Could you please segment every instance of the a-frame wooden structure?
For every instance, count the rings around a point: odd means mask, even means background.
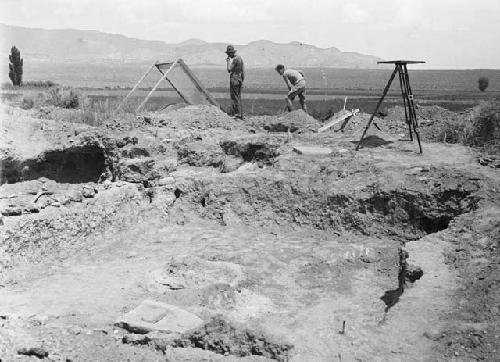
[[[151,96],[157,89],[163,80],[167,80],[173,88],[187,104],[209,104],[219,107],[219,105],[209,92],[204,88],[202,84],[183,60],[180,58],[174,62],[155,62],[138,81],[122,101],[117,108],[118,111],[137,89],[151,71],[155,68],[161,73],[161,77],[138,107],[137,106],[136,112],[142,109]]]

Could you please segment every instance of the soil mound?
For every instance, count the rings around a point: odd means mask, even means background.
[[[464,116],[436,105],[431,106],[421,106],[416,109],[418,128],[423,140],[432,139],[432,135],[446,122],[453,121]],[[386,116],[382,118],[375,117],[371,127],[376,127],[375,123],[383,132],[395,135],[407,135],[408,131],[408,127],[406,123],[405,110],[402,106],[396,106],[389,109]],[[363,129],[369,121],[371,114],[364,113],[361,113],[351,118],[342,129],[345,131],[350,132]]]
[[[317,120],[306,113],[302,110],[296,110],[296,111],[285,113],[279,116],[272,116],[252,117],[251,121],[254,126],[270,132],[289,132],[293,133],[316,132],[320,126],[320,124]]]
[[[424,120],[451,120],[455,119],[458,115],[457,113],[444,108],[437,105],[430,106],[422,106],[418,107],[417,112],[417,117]]]
[[[179,109],[167,109],[164,111],[156,113],[151,113],[143,116],[145,123],[161,127],[184,128],[182,129],[193,128],[202,130],[206,130],[214,128],[220,128],[228,130],[236,128],[242,125],[229,116],[220,109],[214,106],[208,105],[190,105]]]
[[[449,120],[457,117],[457,113],[436,105],[431,106],[418,106],[416,109],[417,119],[425,121],[426,120]],[[388,120],[401,121],[405,121],[405,109],[401,106],[394,106],[388,110],[388,115],[384,118]]]
[[[284,341],[280,340],[275,337],[267,335],[260,331],[254,331],[231,323],[227,321],[220,316],[215,316],[201,328],[196,329],[181,336],[175,343],[175,347],[189,347],[200,348],[224,355],[247,356],[255,355],[262,356],[279,361],[285,361],[289,360],[289,355],[294,346]]]

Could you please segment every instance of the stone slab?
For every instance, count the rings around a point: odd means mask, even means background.
[[[203,324],[203,320],[198,317],[194,314],[176,306],[149,300],[145,300],[138,306],[120,318],[115,324],[116,325],[133,333],[145,334],[154,331],[159,331],[169,333],[183,333],[191,329],[199,327]]]

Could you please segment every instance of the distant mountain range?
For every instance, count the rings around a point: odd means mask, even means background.
[[[161,60],[165,61],[183,58],[189,65],[202,66],[225,66],[225,43],[211,43],[196,39],[187,40],[178,44],[170,44],[160,41],[151,41],[132,38],[117,34],[112,34],[95,31],[70,29],[52,30],[20,27],[0,24],[0,43],[4,56],[9,53],[12,45],[17,46],[25,60],[38,61],[90,62],[103,61],[138,62]],[[258,40],[245,45],[235,45],[238,52],[243,58],[247,67],[272,67],[279,63],[283,63],[289,66],[314,67],[357,68],[377,68],[376,62],[383,59],[374,56],[351,52],[343,52],[334,47],[328,48],[319,48],[315,46],[296,42],[285,44],[280,44],[265,40]]]

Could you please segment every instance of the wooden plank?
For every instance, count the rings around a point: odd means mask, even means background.
[[[164,74],[164,70],[168,71],[172,66],[175,62],[168,62],[158,63],[159,62],[155,63],[156,68],[163,74]]]
[[[163,80],[166,79],[168,72],[166,73],[161,77],[149,93],[143,101],[138,107],[136,110],[136,114],[144,106],[149,99],[150,97],[155,91]]]
[[[129,92],[116,109],[115,111],[117,111],[123,106],[126,101],[132,94],[136,90],[139,85],[146,77],[151,71],[155,66],[156,63],[153,63],[149,69],[146,72],[134,86],[130,92]]]
[[[347,110],[344,109],[333,116],[333,118],[326,124],[320,128],[318,129],[318,133],[322,132],[330,128],[352,116],[356,115],[359,111],[359,109],[355,109],[351,111]]]
[[[378,61],[377,64],[417,64],[426,63],[425,61],[421,61],[405,60],[393,60],[389,61]]]
[[[176,91],[186,104],[191,104],[185,97],[168,78],[168,74],[178,63],[178,61],[171,63],[170,68],[164,74],[160,68],[158,68],[160,72],[165,75],[166,79],[170,84],[175,91]]]
[[[306,146],[298,145],[294,147],[293,146],[293,151],[301,155],[310,156],[327,156],[331,154],[333,152],[332,149],[326,147],[310,146]]]

